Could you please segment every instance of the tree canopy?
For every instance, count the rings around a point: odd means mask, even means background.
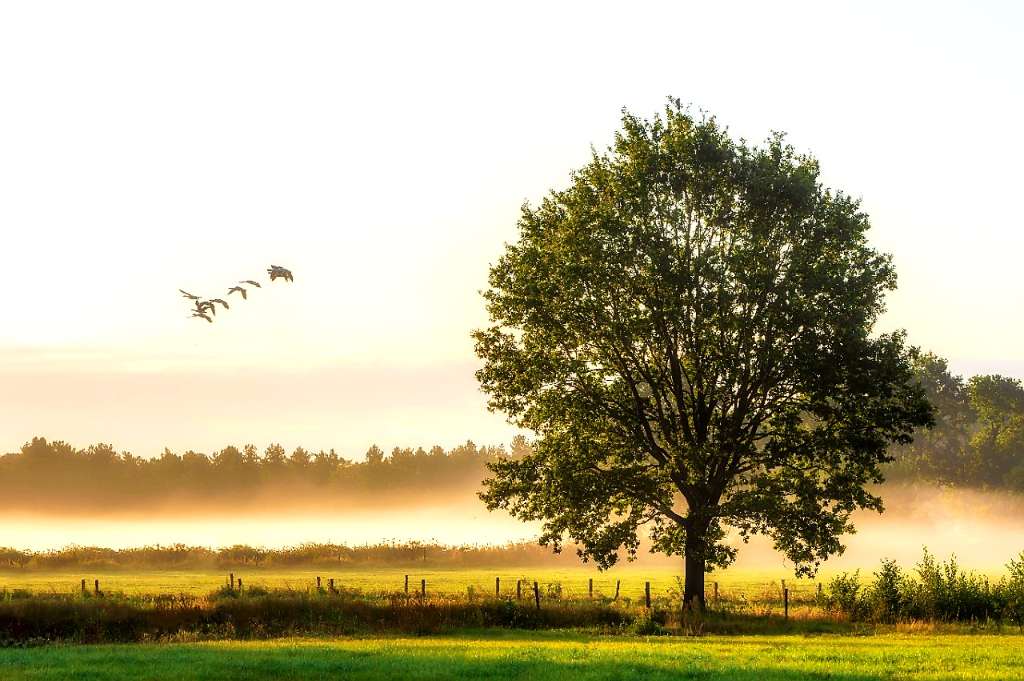
[[[918,378],[936,409],[936,424],[933,429],[920,433],[911,444],[897,448],[890,478],[933,481],[948,485],[996,488],[1024,491],[1024,388],[1018,379],[999,375],[976,375],[966,379],[950,372],[947,360],[930,353],[917,356],[914,363]]]
[[[477,375],[491,407],[537,435],[530,455],[494,462],[482,497],[491,508],[505,508],[519,518],[544,521],[542,541],[558,547],[567,539],[579,544],[581,556],[606,567],[637,550],[641,528],[649,528],[656,551],[685,556],[685,597],[702,601],[704,570],[730,563],[736,552],[723,542],[727,528],[768,535],[801,573],[812,573],[823,559],[842,550],[839,535],[850,530],[850,514],[857,508],[882,508],[865,485],[881,481],[890,443],[909,443],[915,428],[931,423],[931,408],[914,376],[903,333],[873,334],[873,328],[897,279],[890,258],[874,250],[865,239],[870,224],[855,198],[821,186],[817,161],[796,151],[778,134],[759,147],[735,140],[711,117],[695,117],[676,101],[648,121],[626,112],[612,146],[572,175],[572,184],[521,210],[518,238],[492,267],[484,296],[491,323],[474,333],[476,351],[485,363]]]

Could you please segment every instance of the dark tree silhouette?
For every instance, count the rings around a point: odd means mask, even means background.
[[[483,498],[491,508],[504,508],[523,519],[544,520],[543,542],[576,541],[582,557],[608,567],[622,549],[635,554],[639,528],[649,525],[656,550],[685,557],[685,600],[703,603],[705,569],[730,563],[735,552],[722,542],[726,526],[769,535],[800,573],[812,573],[823,559],[841,550],[840,535],[850,529],[850,514],[857,508],[882,508],[865,486],[880,479],[890,443],[909,443],[914,428],[931,423],[930,408],[913,376],[903,334],[871,334],[896,279],[889,257],[873,250],[864,238],[870,224],[853,198],[821,187],[817,161],[796,153],[778,134],[760,148],[734,141],[712,118],[696,119],[676,102],[649,122],[626,113],[613,146],[573,175],[572,185],[521,211],[519,238],[492,268],[485,298],[492,325],[475,333],[476,351],[486,364],[477,374],[492,406],[537,435],[531,455],[494,463]]]

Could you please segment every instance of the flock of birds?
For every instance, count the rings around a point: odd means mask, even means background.
[[[182,289],[178,289],[183,296],[192,302],[194,306],[191,311],[191,317],[202,319],[212,324],[219,303],[225,310],[230,308],[229,302],[222,298],[204,298],[188,292]],[[239,281],[237,285],[230,287],[226,295],[229,297],[232,293],[240,293],[242,300],[247,300],[248,290],[240,284],[261,289],[261,283],[251,279]],[[294,282],[292,271],[277,265],[271,265],[267,270],[271,282],[281,278],[288,282]]]

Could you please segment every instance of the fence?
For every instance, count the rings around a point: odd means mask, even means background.
[[[660,593],[652,589],[651,580],[637,582],[634,593],[639,592],[641,596],[629,598],[623,596],[623,580],[615,579],[613,595],[607,595],[595,586],[594,577],[587,578],[585,594],[564,593],[561,582],[543,584],[537,580],[528,581],[522,578],[504,581],[501,576],[495,576],[493,598],[521,601],[532,598],[535,609],[540,609],[544,601],[583,600],[617,603],[621,601],[632,604],[641,602],[649,610],[658,601],[682,599],[678,588],[663,589]],[[789,619],[791,598],[795,598],[797,603],[816,602],[822,593],[822,583],[813,583],[793,591],[783,578],[775,588],[771,583],[764,583],[759,593],[750,594],[750,588],[731,593],[722,588],[718,581],[710,581],[705,588],[705,603],[710,607],[739,602],[758,603],[771,603],[781,605],[783,618]],[[426,577],[420,577],[418,589],[411,590],[411,583],[417,575],[404,574],[399,593],[408,598],[447,597],[455,595],[451,591],[431,590]],[[326,578],[317,574],[306,586],[318,594],[337,595],[346,591],[343,580],[333,577]],[[232,572],[226,575],[224,587],[228,594],[246,595],[242,577]],[[98,597],[106,596],[98,579],[93,579],[91,592],[87,585],[89,580],[82,578],[78,585],[81,596]],[[385,589],[375,592],[349,588],[347,592],[386,595],[395,593]],[[479,597],[471,584],[467,589],[469,599]],[[511,585],[514,580],[514,587],[503,588],[503,584]]]

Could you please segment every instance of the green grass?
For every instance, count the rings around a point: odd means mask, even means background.
[[[879,679],[936,680],[956,679],[1001,680],[1024,678],[1024,642],[1019,636],[893,634],[855,637],[847,636],[720,636],[690,639],[601,636],[560,632],[536,633],[482,631],[452,637],[348,639],[280,639],[267,642],[234,642],[48,647],[25,649],[0,649],[0,677],[7,681],[69,679],[99,681],[129,678],[145,681],[304,679],[506,679],[574,681],[600,679],[656,681],[662,679],[789,681],[826,678],[836,681],[865,681]]]
[[[405,574],[410,575],[410,590],[419,590],[421,579],[426,579],[429,594],[465,595],[470,586],[480,595],[494,594],[495,577],[500,577],[503,594],[514,594],[516,580],[538,581],[543,589],[546,584],[561,584],[565,596],[587,595],[588,579],[594,579],[595,595],[614,595],[617,580],[621,580],[621,596],[638,600],[643,597],[645,581],[650,581],[653,595],[664,594],[676,585],[677,571],[663,567],[623,566],[604,573],[587,567],[557,569],[532,567],[511,567],[499,569],[429,569],[412,566],[407,568],[356,569],[233,570],[247,585],[304,590],[314,585],[317,576],[335,579],[337,586],[368,592],[403,590]],[[0,590],[23,589],[39,593],[58,593],[77,592],[84,577],[90,590],[94,579],[99,579],[102,590],[130,594],[156,594],[177,593],[206,594],[224,585],[229,571],[120,571],[83,569],[74,572],[0,571]],[[796,580],[781,570],[775,572],[729,571],[708,577],[707,588],[710,597],[713,581],[719,581],[722,596],[780,597],[780,579],[785,579],[793,597],[812,594],[815,586],[810,580]]]

